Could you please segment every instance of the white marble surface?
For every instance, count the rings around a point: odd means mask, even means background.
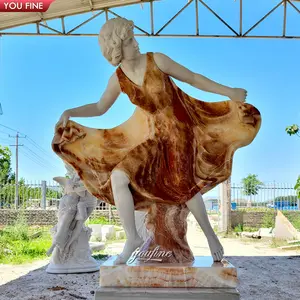
[[[160,300],[168,299],[185,300],[189,299],[190,300],[194,299],[201,300],[240,300],[239,292],[233,288],[212,289],[200,288],[100,288],[95,295],[95,300],[108,300],[117,299],[130,300],[134,299],[145,300],[153,299]]]
[[[60,264],[54,264],[50,263],[47,268],[45,272],[52,274],[63,274],[82,273],[86,273],[99,271],[100,265],[101,264],[91,257],[90,258],[90,259],[83,262],[77,262],[75,261],[70,263]]]
[[[99,265],[96,260],[92,258],[92,252],[89,245],[89,240],[91,236],[92,228],[86,227],[85,222],[91,214],[97,203],[96,198],[89,193],[76,172],[71,165],[65,164],[69,177],[54,177],[53,179],[63,187],[64,195],[60,200],[58,214],[58,222],[51,230],[53,240],[50,249],[46,252],[51,257],[50,262],[46,270],[47,273],[78,273],[91,272],[99,270]]]
[[[79,237],[74,245],[74,249],[72,253],[66,259],[59,261],[56,260],[56,257],[63,255],[56,255],[56,252],[61,250],[59,248],[55,248],[49,264],[46,270],[47,273],[57,274],[64,273],[81,273],[98,271],[100,266],[98,262],[92,257],[92,251],[89,244],[91,229],[87,227],[84,227],[79,236]]]

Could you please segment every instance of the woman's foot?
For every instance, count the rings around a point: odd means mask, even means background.
[[[130,257],[136,248],[140,247],[144,242],[143,239],[138,236],[134,239],[129,238],[126,242],[124,248],[122,252],[117,258],[115,261],[115,264],[126,264],[127,261]]]
[[[211,253],[212,256],[214,261],[217,262],[222,260],[224,255],[224,250],[217,236],[215,235],[214,235],[207,237],[207,238]]]

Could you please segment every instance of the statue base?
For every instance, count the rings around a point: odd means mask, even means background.
[[[141,300],[152,300],[150,299],[161,300],[169,299],[180,300],[194,299],[201,300],[239,300],[240,298],[239,292],[233,288],[209,288],[211,289],[203,288],[100,288],[95,295],[95,300],[114,300],[118,299],[127,300],[132,300],[136,299]]]
[[[195,257],[194,261],[190,263],[162,263],[150,261],[146,262],[135,260],[132,264],[114,265],[116,256],[113,256],[100,266],[100,288],[106,287],[135,288],[215,288],[236,288],[237,284],[237,271],[234,266],[224,259],[220,262],[213,262],[213,257]]]
[[[61,264],[56,264],[52,262],[50,262],[46,270],[47,273],[54,274],[66,274],[79,273],[83,273],[94,272],[99,271],[100,265],[101,264],[91,257],[90,258],[90,259],[81,262],[71,261],[67,263]]]
[[[95,260],[92,256],[92,252],[89,243],[90,238],[92,229],[84,226],[77,240],[72,244],[73,250],[65,253],[63,252],[57,247],[54,248],[49,264],[46,270],[47,273],[58,274],[83,273],[99,271],[100,263]]]
[[[191,299],[204,300],[240,300],[239,292],[236,290],[237,282],[237,269],[223,258],[222,262],[214,263],[212,257],[195,257],[194,261],[190,263],[161,263],[151,261],[147,262],[136,260],[130,264],[118,265],[113,264],[116,258],[115,256],[109,259],[100,266],[100,288],[96,291],[95,300],[111,300],[115,299],[130,300],[134,299],[145,300],[155,299],[156,300],[170,299],[181,300]]]

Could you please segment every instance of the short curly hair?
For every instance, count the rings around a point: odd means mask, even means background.
[[[133,21],[130,21],[124,18],[117,17],[119,18],[114,18],[107,21],[102,27],[99,34],[98,38],[102,54],[112,65],[117,66],[119,65],[122,59],[122,43],[129,35],[133,30],[134,25]]]

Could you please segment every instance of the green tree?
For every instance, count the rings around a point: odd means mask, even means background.
[[[15,192],[15,173],[12,172],[11,165],[11,161],[12,153],[8,147],[4,147],[0,145],[0,208],[5,207],[9,208],[14,206]],[[34,186],[26,184],[25,179],[21,178],[19,181],[19,196],[20,206],[26,206],[31,200],[41,199],[42,195],[41,188],[40,186]],[[47,199],[60,199],[62,196],[62,191],[49,188],[47,188],[46,193]]]
[[[54,189],[47,188],[46,193],[46,197],[49,198],[59,199],[60,198],[63,196],[61,189],[57,190],[52,190]]]
[[[260,188],[264,185],[257,177],[258,175],[253,174],[249,174],[248,176],[242,179],[243,190],[243,194],[249,196],[250,196],[250,200],[248,202],[247,206],[251,206],[252,200],[252,195],[257,195],[259,191]]]
[[[9,148],[0,145],[0,183],[6,183],[14,179],[15,177],[14,173],[12,173],[11,164],[11,158],[12,154]]]
[[[299,175],[295,185],[294,188],[295,189],[297,193],[297,196],[300,200],[300,175]]]
[[[290,137],[291,135],[295,135],[295,134],[299,136],[300,136],[299,133],[299,126],[297,124],[293,124],[293,125],[286,127],[286,129],[285,129],[288,135],[289,133]]]
[[[19,182],[19,199],[20,207],[25,207],[29,206],[33,204],[38,204],[42,198],[42,191],[41,186],[33,186],[26,184],[21,180]],[[15,183],[10,183],[12,184],[7,184],[3,185],[0,189],[0,206],[9,208],[14,206],[15,192]],[[62,192],[59,190],[55,190],[48,187],[46,191],[46,196],[47,200],[56,199],[60,199],[62,196]]]
[[[297,124],[293,124],[293,125],[286,127],[286,130],[287,134],[292,135],[298,135],[296,136],[300,137],[299,130],[299,126]],[[300,198],[300,174],[298,177],[295,185],[294,188],[295,189],[297,193],[297,197]]]

